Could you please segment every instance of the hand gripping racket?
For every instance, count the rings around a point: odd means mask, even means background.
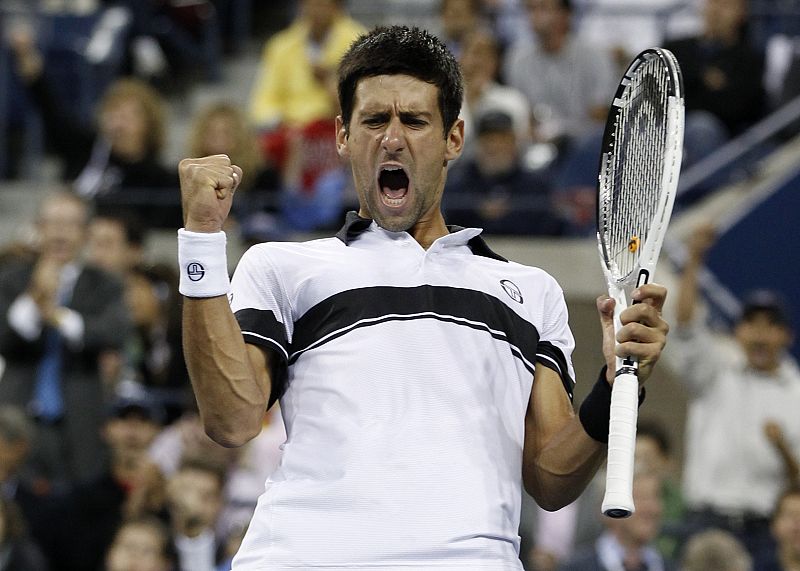
[[[651,281],[674,203],[682,154],[684,118],[683,90],[680,70],[676,59],[668,50],[653,48],[641,52],[629,66],[620,83],[611,106],[604,133],[599,168],[597,206],[597,232],[600,255],[610,297],[616,300],[614,316],[615,328],[621,327],[619,315],[629,305],[631,293],[635,288]],[[634,510],[632,495],[634,452],[638,406],[638,363],[634,358],[618,358],[611,402],[606,489],[602,510],[605,515],[617,518],[630,516]]]

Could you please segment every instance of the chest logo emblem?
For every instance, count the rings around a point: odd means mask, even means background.
[[[500,284],[505,292],[511,298],[518,303],[523,304],[523,298],[520,290],[517,285],[509,280],[501,280]]]

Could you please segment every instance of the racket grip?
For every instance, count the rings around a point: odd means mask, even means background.
[[[606,516],[617,518],[629,517],[634,511],[634,506],[632,494],[634,461],[634,452],[638,411],[638,401],[639,387],[637,375],[631,371],[617,374],[614,381],[611,398],[606,483],[606,490],[601,509]]]

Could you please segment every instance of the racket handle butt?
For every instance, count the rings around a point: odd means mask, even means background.
[[[613,498],[608,498],[607,495],[602,506],[602,512],[605,516],[617,519],[627,518],[632,515],[634,511],[631,506],[633,502],[628,498],[621,498],[621,502],[615,502]]]
[[[638,398],[639,388],[637,375],[628,372],[616,375],[612,391],[608,447],[608,456],[606,480],[606,491],[601,509],[604,515],[615,518],[629,517],[635,510],[632,494],[633,482],[635,438],[638,413]]]

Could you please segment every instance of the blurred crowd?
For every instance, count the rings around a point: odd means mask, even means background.
[[[49,0],[22,2],[0,1],[0,175],[6,180],[41,180],[29,161],[53,161],[58,171],[39,201],[30,237],[3,246],[0,255],[0,571],[226,571],[286,437],[278,406],[265,413],[263,433],[241,449],[223,449],[203,434],[182,355],[176,270],[170,265],[152,264],[143,253],[149,234],[182,226],[176,163],[171,165],[164,146],[174,123],[167,104],[201,85],[224,81],[226,63],[245,49],[256,4],[241,0]],[[765,82],[768,60],[765,43],[753,37],[748,0],[676,2],[673,10],[626,14],[598,9],[606,2],[555,0],[432,0],[423,22],[443,38],[461,63],[465,86],[466,151],[449,169],[444,206],[448,222],[484,228],[487,233],[527,236],[581,236],[593,232],[596,167],[606,110],[623,71],[638,49],[660,44],[674,52],[683,68],[687,109],[685,167],[691,167],[794,96],[792,55],[777,81]],[[800,372],[787,353],[793,331],[785,301],[766,291],[750,297],[731,337],[715,349],[697,306],[697,272],[713,239],[713,229],[702,227],[692,237],[680,288],[673,357],[686,382],[690,403],[685,459],[675,458],[665,428],[644,421],[637,442],[636,514],[625,521],[598,518],[603,476],[574,505],[552,514],[530,506],[524,511],[521,554],[528,570],[800,570]],[[335,230],[357,201],[347,166],[335,152],[333,122],[337,109],[335,75],[339,57],[368,24],[357,17],[359,3],[337,0],[264,3],[291,22],[266,35],[247,101],[213,100],[194,110],[181,156],[227,155],[245,171],[227,232],[245,244]],[[687,13],[688,25],[671,27],[662,13]],[[399,2],[374,2],[398,11]]]
[[[325,0],[269,3],[273,8],[259,7],[271,19],[292,18],[286,28],[256,36],[247,24],[259,8],[246,0],[189,1],[55,0],[30,3],[5,0],[0,4],[3,32],[0,54],[0,175],[8,179],[37,177],[43,157],[55,159],[58,179],[101,210],[122,206],[135,211],[147,227],[173,229],[181,224],[176,167],[165,154],[165,141],[176,123],[167,101],[185,98],[194,88],[223,81],[225,66],[253,37],[264,38],[260,60],[252,70],[247,101],[208,101],[192,111],[190,135],[177,156],[225,152],[245,168],[244,188],[232,227],[248,243],[337,228],[342,213],[356,205],[356,196],[333,144],[332,121],[337,112],[335,75],[338,58],[365,26],[357,17],[361,2]],[[482,226],[489,233],[554,236],[591,234],[598,150],[607,108],[623,69],[639,49],[660,44],[675,53],[683,69],[688,113],[683,167],[693,165],[795,95],[793,48],[784,41],[771,43],[753,35],[748,0],[702,0],[667,2],[627,14],[613,3],[571,0],[433,0],[423,16],[413,9],[414,22],[436,31],[461,61],[464,76],[467,147],[450,174],[445,210],[455,222]],[[385,20],[402,19],[402,5],[382,0],[372,10],[394,10]]]

